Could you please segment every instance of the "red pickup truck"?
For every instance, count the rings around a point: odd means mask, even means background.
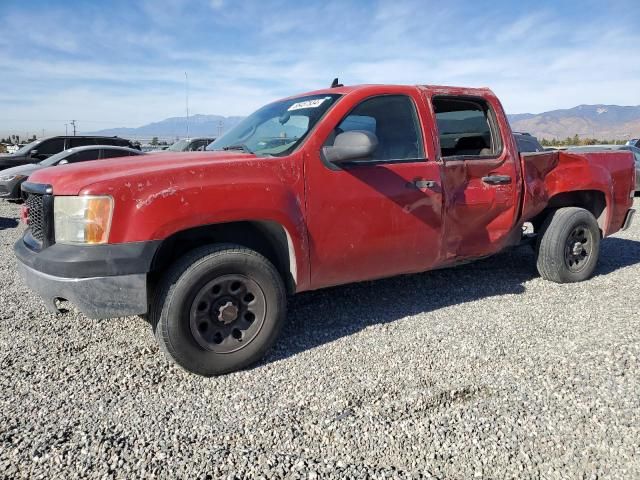
[[[260,359],[276,338],[285,319],[287,294],[336,285],[451,266],[488,256],[527,240],[535,245],[538,269],[543,278],[560,283],[586,280],[598,261],[600,239],[628,226],[633,216],[634,162],[630,152],[549,152],[520,155],[500,102],[490,90],[431,86],[367,86],[334,87],[277,101],[258,110],[202,152],[150,155],[143,158],[89,162],[37,171],[23,187],[26,198],[23,214],[29,227],[14,247],[25,282],[56,312],[60,300],[68,300],[91,318],[146,314],[164,351],[186,370],[207,376],[237,370]],[[524,235],[523,224],[533,227],[533,233]]]

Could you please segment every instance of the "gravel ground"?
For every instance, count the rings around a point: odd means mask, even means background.
[[[557,285],[543,281],[536,274],[532,252],[525,247],[468,266],[303,294],[290,301],[290,320],[273,352],[253,369],[209,380],[188,374],[161,357],[148,325],[138,317],[95,321],[74,313],[53,317],[27,289],[17,274],[11,247],[22,231],[16,206],[2,204],[0,216],[0,478],[161,477],[417,478],[640,478],[640,221],[630,230],[605,240],[597,275],[585,284]]]

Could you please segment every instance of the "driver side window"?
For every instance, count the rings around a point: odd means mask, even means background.
[[[328,137],[325,146],[332,146],[337,135],[351,131],[366,131],[374,134],[379,142],[372,156],[356,162],[383,162],[417,160],[424,160],[422,137],[416,110],[412,100],[406,95],[385,95],[364,100],[351,111],[340,123]]]

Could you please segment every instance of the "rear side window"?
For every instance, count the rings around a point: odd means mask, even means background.
[[[94,144],[102,145],[123,146],[128,146],[129,144],[130,143],[126,140],[118,138],[96,138]]]
[[[69,138],[67,144],[71,146],[66,148],[73,148],[77,147],[95,145],[95,142],[93,138]]]
[[[122,157],[123,156],[128,156],[128,152],[126,151],[114,149],[103,149],[103,153],[101,158],[105,159],[110,158]]]
[[[439,134],[441,154],[444,157],[455,157],[459,156],[472,157],[492,157],[498,155],[502,148],[494,114],[487,103],[481,99],[462,97],[434,97],[433,102]]]
[[[90,149],[88,150],[84,150],[71,155],[65,159],[70,163],[74,163],[86,161],[95,160],[99,158],[99,149]]]
[[[378,146],[371,158],[363,160],[365,162],[370,161],[419,160],[424,159],[422,140],[417,114],[412,100],[404,95],[389,95],[370,98],[361,102],[342,120],[325,142],[325,146],[333,145],[336,136],[347,131],[361,130],[370,132],[376,135],[378,142]]]

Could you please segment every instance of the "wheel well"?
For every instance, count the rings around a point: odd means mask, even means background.
[[[271,261],[281,275],[289,293],[295,292],[296,281],[295,276],[296,269],[294,253],[286,230],[280,225],[274,222],[264,221],[244,221],[202,226],[189,229],[175,233],[163,241],[155,254],[151,267],[152,272],[158,273],[163,271],[177,259],[195,248],[216,243],[231,243],[243,246],[256,251]]]
[[[592,213],[597,220],[601,231],[605,231],[607,212],[606,198],[603,192],[595,190],[585,190],[583,191],[564,192],[553,196],[549,200],[546,208],[539,214],[531,220],[535,231],[538,231],[549,214],[556,209],[564,207],[578,207],[583,208]]]

